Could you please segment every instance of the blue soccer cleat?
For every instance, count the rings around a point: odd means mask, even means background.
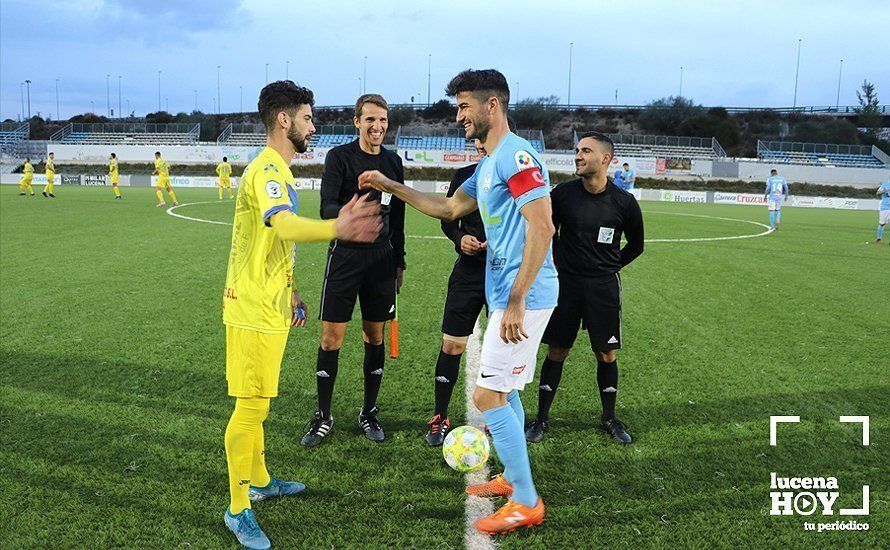
[[[251,501],[260,501],[272,498],[281,497],[298,494],[307,488],[304,484],[297,482],[288,482],[272,477],[269,484],[264,487],[249,486],[249,497]]]
[[[271,548],[270,540],[260,528],[251,509],[246,509],[236,515],[232,515],[227,508],[224,517],[226,527],[235,534],[236,538],[243,547],[255,550],[265,550]]]

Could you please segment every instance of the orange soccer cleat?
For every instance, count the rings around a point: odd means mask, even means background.
[[[513,492],[513,487],[509,482],[504,479],[503,475],[499,474],[487,482],[467,487],[466,494],[484,498],[495,497],[505,497],[509,498]]]
[[[511,532],[520,527],[530,527],[540,525],[543,521],[545,513],[545,507],[541,498],[539,497],[536,505],[532,507],[510,500],[492,515],[480,519],[475,522],[476,529],[486,534],[501,534]]]

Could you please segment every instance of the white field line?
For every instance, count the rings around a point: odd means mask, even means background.
[[[465,383],[467,424],[474,426],[483,431],[485,423],[481,412],[477,410],[473,401],[475,386],[481,363],[481,345],[482,331],[480,322],[477,318],[474,332],[468,339],[466,354]],[[465,522],[464,545],[467,550],[484,550],[498,548],[492,537],[476,530],[474,525],[475,521],[494,512],[493,502],[489,499],[467,495],[465,505]],[[467,486],[488,481],[490,472],[487,462],[481,469],[466,473],[466,482]]]
[[[761,233],[731,236],[665,239],[646,239],[645,243],[665,243],[700,242],[734,240],[761,237],[769,234],[774,231],[766,224],[749,220],[694,214],[679,213],[659,211],[647,211],[651,214],[661,214],[727,221],[746,223],[767,229]],[[166,213],[174,217],[190,221],[220,225],[232,226],[230,222],[211,220],[187,216],[176,212],[179,208],[196,205],[207,204],[221,204],[217,201],[202,201],[200,202],[185,203],[167,208]],[[435,240],[448,239],[443,235],[406,235],[410,238]]]

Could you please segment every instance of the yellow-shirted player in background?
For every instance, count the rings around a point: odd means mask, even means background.
[[[166,190],[170,196],[174,206],[179,204],[175,194],[171,186],[169,176],[170,166],[168,162],[162,158],[160,152],[155,152],[155,168],[152,174],[158,176],[156,187],[156,193],[159,203],[155,206],[160,207],[167,205],[164,199],[163,190]]]
[[[34,169],[30,162],[30,158],[26,156],[23,168],[23,174],[20,183],[20,195],[25,196],[27,191],[33,197],[35,194],[32,185]]]
[[[47,179],[47,183],[44,188],[42,194],[45,197],[50,197],[55,198],[54,191],[55,168],[54,165],[54,153],[50,152],[45,164],[45,174]]]
[[[118,162],[115,153],[111,153],[109,161],[109,172],[108,179],[112,185],[116,200],[121,199],[121,193],[118,186],[119,180]]]
[[[236,200],[231,246],[223,298],[223,321],[226,327],[226,375],[229,395],[236,398],[235,408],[225,432],[225,442],[231,501],[224,515],[224,522],[244,547],[260,549],[270,547],[269,540],[257,524],[250,502],[300,493],[306,486],[297,482],[286,482],[269,476],[265,464],[263,423],[268,416],[271,398],[277,396],[280,368],[290,327],[306,325],[306,307],[293,285],[293,251],[295,242],[321,242],[336,239],[371,243],[380,231],[379,204],[358,200],[357,196],[341,210],[338,219],[322,221],[305,219],[297,215],[297,196],[289,164],[295,152],[305,152],[315,128],[312,122],[313,92],[290,81],[278,81],[263,87],[257,108],[267,131],[267,147],[245,168]]]
[[[220,162],[216,168],[216,172],[218,176],[218,194],[220,201],[223,197],[223,187],[227,190],[229,199],[233,198],[231,187],[230,176],[232,171],[232,167],[227,161],[227,157],[224,156],[221,163]]]

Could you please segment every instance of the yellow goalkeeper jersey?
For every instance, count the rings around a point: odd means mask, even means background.
[[[223,298],[223,324],[264,332],[287,332],[290,326],[292,310],[291,299],[293,268],[293,242],[280,240],[270,225],[270,217],[284,210],[297,211],[297,197],[293,178],[288,163],[272,148],[267,147],[245,168],[236,201],[231,246]]]
[[[117,182],[119,175],[118,167],[118,163],[116,159],[112,159],[109,163],[109,177],[110,181]]]
[[[47,173],[51,173],[50,172],[54,174],[54,162],[51,158],[47,158],[45,164],[45,170]]]
[[[29,162],[25,162],[23,168],[23,172],[25,176],[33,176],[34,170],[33,165]]]
[[[231,165],[227,162],[220,162],[216,168],[216,172],[220,179],[224,181],[228,181],[229,180],[232,169]]]
[[[162,179],[169,177],[170,166],[168,162],[163,158],[155,159],[155,167],[158,172],[158,177]]]

